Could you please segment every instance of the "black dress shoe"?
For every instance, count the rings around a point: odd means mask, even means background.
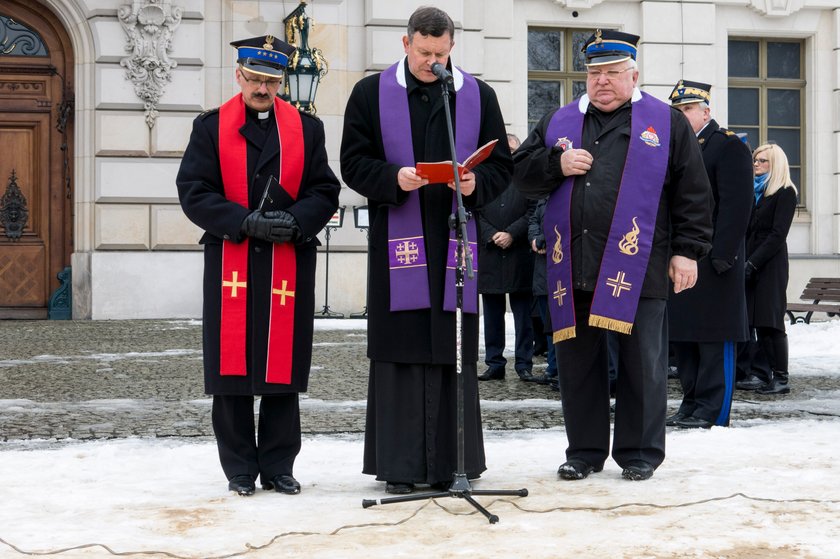
[[[228,489],[231,491],[236,493],[241,496],[249,496],[255,494],[255,481],[248,475],[237,475],[229,480]]]
[[[654,472],[654,469],[652,465],[642,460],[632,460],[623,468],[622,475],[623,480],[638,481],[646,480],[652,477]]]
[[[602,471],[603,466],[594,466],[580,459],[569,459],[558,468],[558,474],[560,478],[567,480],[579,480],[584,479],[594,472],[596,473]]]
[[[412,483],[392,482],[386,482],[386,487],[385,492],[391,494],[408,494],[412,493],[414,489],[414,485]]]
[[[675,426],[679,428],[688,429],[709,429],[715,424],[705,419],[693,416],[689,416],[691,417],[686,417],[675,422]]]
[[[520,379],[521,380],[527,382],[537,382],[537,377],[533,376],[530,370],[526,369],[522,369],[516,371]]]
[[[679,420],[680,421],[689,417],[689,415],[678,411],[670,416],[666,418],[665,426],[675,426]]]
[[[765,387],[768,383],[764,380],[755,375],[749,375],[748,377],[741,381],[736,382],[735,386],[737,390],[753,391]]]
[[[277,492],[290,495],[299,494],[301,490],[300,484],[293,476],[280,474],[272,477],[270,481],[263,483],[263,490],[274,490]]]
[[[544,375],[532,375],[531,382],[542,385],[549,385],[552,381],[551,377],[547,377]]]
[[[559,380],[557,378],[553,378],[549,384],[549,386],[552,391],[559,392],[560,390],[559,384]]]
[[[500,380],[504,380],[505,376],[505,372],[504,369],[496,369],[488,368],[485,372],[477,377],[479,381]]]

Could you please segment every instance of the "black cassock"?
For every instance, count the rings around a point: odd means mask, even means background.
[[[368,291],[368,356],[371,360],[363,472],[386,481],[412,483],[435,483],[451,480],[456,467],[455,377],[456,346],[455,313],[442,311],[447,246],[449,237],[448,218],[452,211],[453,192],[444,184],[429,184],[419,190],[428,265],[431,309],[391,312],[388,253],[388,218],[386,207],[403,204],[408,196],[397,184],[398,165],[387,163],[381,137],[379,111],[379,73],[365,78],[355,85],[347,104],[341,150],[342,177],[349,187],[367,197],[370,210],[370,261]],[[493,89],[478,80],[481,113],[478,145],[497,138],[499,142],[489,158],[475,168],[476,192],[463,198],[467,208],[478,208],[497,196],[509,184],[512,168],[502,116]],[[416,162],[451,160],[441,88],[438,82],[427,84],[419,82],[406,69],[412,137]],[[465,472],[475,478],[485,469],[477,384],[478,316],[463,313],[463,365],[465,396]],[[450,104],[454,120],[456,94],[452,92]]]
[[[295,303],[295,325],[291,384],[266,383],[264,377],[268,331],[272,253],[272,243],[250,238],[247,331],[247,376],[223,376],[219,375],[222,254],[222,239],[240,240],[240,227],[245,217],[258,206],[269,176],[278,174],[280,150],[273,110],[268,112],[269,118],[261,122],[253,111],[248,108],[246,122],[239,132],[246,138],[250,209],[229,201],[224,196],[218,150],[219,142],[219,110],[207,111],[195,119],[189,143],[176,179],[182,206],[188,218],[205,231],[200,243],[204,245],[204,306],[203,311],[205,392],[214,395],[254,395],[303,392],[307,389],[311,361],[317,235],[336,210],[340,185],[329,166],[325,149],[323,124],[316,118],[302,114],[304,153],[304,167],[297,201],[275,186],[271,193],[272,202],[266,202],[264,209],[285,209],[293,214],[308,241],[296,247],[297,265]]]

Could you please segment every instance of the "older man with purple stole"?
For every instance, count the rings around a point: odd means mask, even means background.
[[[606,342],[608,329],[619,333],[619,358],[623,368],[616,385],[615,427],[611,453],[626,480],[648,480],[665,458],[665,420],[667,400],[667,328],[665,313],[670,276],[676,293],[695,286],[698,261],[709,251],[711,234],[710,188],[694,133],[681,113],[636,88],[639,74],[636,63],[638,36],[611,30],[597,30],[584,45],[587,74],[587,95],[544,116],[514,156],[516,185],[531,198],[549,194],[544,221],[547,250],[547,284],[551,321],[558,362],[563,363],[559,378],[568,443],[566,459],[557,472],[562,479],[577,480],[602,470],[610,451],[610,404]]]
[[[449,54],[454,44],[454,23],[444,11],[429,7],[416,10],[409,20],[403,43],[406,56],[383,72],[365,78],[355,85],[347,104],[341,150],[341,172],[348,186],[368,198],[370,211],[368,356],[371,360],[363,471],[386,483],[387,493],[410,493],[418,483],[448,488],[456,468],[456,327],[455,242],[447,221],[454,208],[454,182],[431,184],[416,173],[415,163],[451,160],[441,83],[430,67],[436,62],[446,66],[454,78],[448,87],[458,161],[462,161],[477,148],[496,138],[500,141],[487,159],[461,177],[461,191],[467,209],[479,208],[505,189],[512,175],[512,163],[506,141],[506,130],[493,89],[450,63]],[[477,262],[475,279],[465,281],[463,303],[463,341],[465,472],[469,478],[478,477],[485,468],[477,385],[478,334]],[[470,222],[469,239],[473,257],[477,256],[474,221]]]

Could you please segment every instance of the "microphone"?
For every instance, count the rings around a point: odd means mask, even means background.
[[[436,62],[431,65],[431,72],[440,80],[445,83],[452,82],[453,78],[452,74],[445,68],[445,66],[438,62]]]

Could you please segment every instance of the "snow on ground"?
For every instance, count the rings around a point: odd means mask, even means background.
[[[604,471],[578,483],[557,480],[556,468],[563,460],[565,437],[562,429],[485,433],[488,469],[473,489],[528,489],[529,497],[475,497],[501,519],[492,526],[464,500],[450,497],[362,508],[362,499],[385,497],[383,485],[361,474],[362,436],[307,436],[295,470],[304,488],[299,496],[286,496],[260,490],[248,499],[227,493],[213,443],[204,441],[129,439],[60,445],[28,442],[0,446],[0,557],[22,557],[34,554],[65,558],[122,556],[203,558],[246,557],[366,558],[371,557],[633,557],[724,557],[730,559],[768,557],[834,558],[840,535],[840,468],[837,463],[840,432],[836,401],[829,406],[834,412],[821,420],[753,420],[707,431],[669,431],[667,459],[649,482],[622,481],[618,466],[609,460]],[[840,320],[790,327],[791,382],[801,375],[840,375]],[[777,399],[774,406],[793,409],[803,401]],[[343,321],[318,321],[341,326]]]

